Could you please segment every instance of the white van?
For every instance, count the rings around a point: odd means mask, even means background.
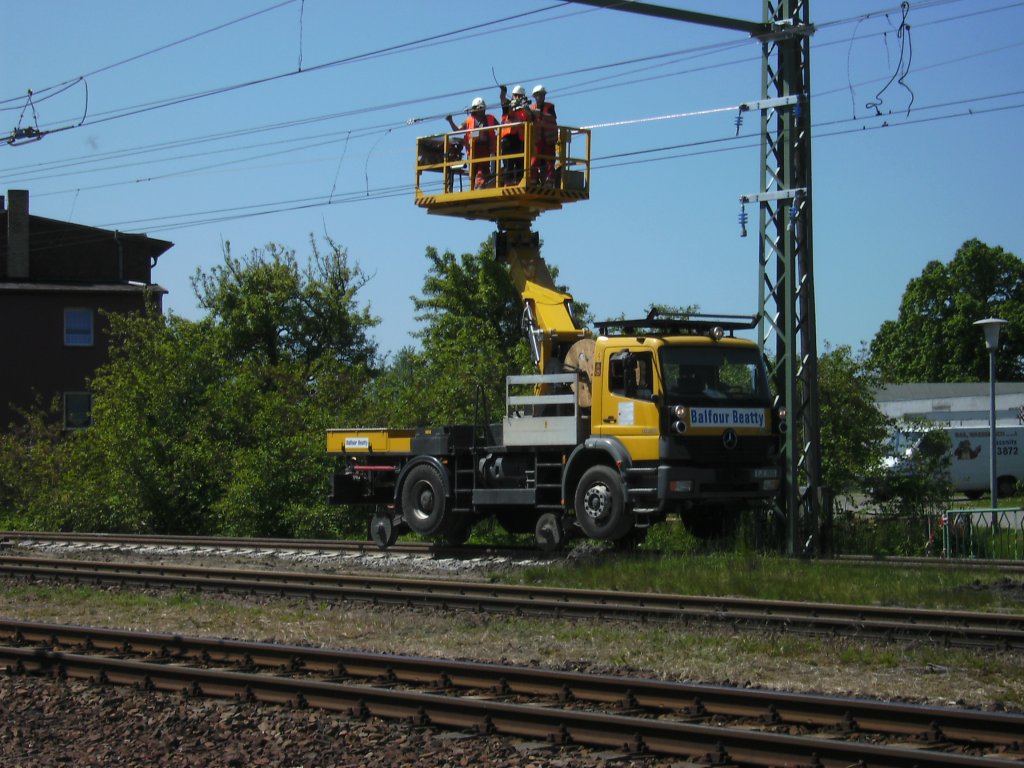
[[[951,442],[950,475],[954,488],[963,492],[970,498],[979,498],[990,491],[990,432],[988,427],[945,427]],[[1012,497],[1018,484],[1024,477],[1024,427],[996,427],[996,464],[997,490],[999,498]]]
[[[884,463],[883,477],[876,480],[876,496],[884,499],[888,490],[885,475],[905,471],[916,456],[937,455],[939,451],[947,450],[945,440],[928,438],[943,433],[948,437],[948,464],[949,478],[954,489],[963,493],[969,498],[977,499],[990,492],[990,433],[988,427],[957,427],[935,426],[918,431],[896,432],[891,439],[891,453]],[[1024,426],[1018,427],[996,427],[996,464],[997,490],[999,498],[1005,498],[1013,495],[1019,482],[1024,480]]]

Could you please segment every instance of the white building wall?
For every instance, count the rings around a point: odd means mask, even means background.
[[[989,384],[977,384],[927,384],[891,385],[882,389],[876,397],[876,404],[881,412],[891,418],[924,418],[956,426],[989,426]],[[996,401],[995,405],[997,426],[1017,426],[1024,422],[1024,385],[1015,383],[997,384]]]

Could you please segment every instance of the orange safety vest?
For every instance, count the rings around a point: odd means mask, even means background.
[[[493,115],[485,114],[484,118],[478,121],[472,114],[465,121],[466,135],[466,144],[469,157],[485,157],[495,155],[495,131],[481,129],[498,126],[498,122]]]
[[[539,128],[535,133],[537,144],[549,144],[553,145],[557,139],[557,119],[554,106],[551,102],[546,102],[537,110],[535,102],[532,108],[536,120],[539,124]]]
[[[522,141],[525,137],[525,126],[521,124],[532,120],[532,113],[530,109],[524,106],[508,111],[502,118],[502,123],[506,124],[500,131],[501,136],[517,135]],[[510,125],[514,123],[518,123],[518,125]]]

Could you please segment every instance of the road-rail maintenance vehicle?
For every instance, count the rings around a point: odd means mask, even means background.
[[[459,131],[417,139],[416,204],[433,214],[495,221],[495,256],[507,263],[524,305],[524,330],[538,371],[534,374],[507,377],[504,419],[499,423],[445,425],[426,428],[340,428],[327,431],[327,451],[337,456],[330,501],[368,509],[370,539],[386,549],[404,530],[461,544],[473,525],[491,516],[512,533],[534,533],[539,548],[554,551],[575,535],[627,544],[643,539],[648,528],[671,514],[712,519],[728,510],[777,495],[781,482],[780,437],[786,416],[772,396],[762,353],[756,343],[736,336],[737,331],[754,328],[757,318],[737,316],[674,316],[652,311],[642,319],[599,322],[594,330],[581,328],[573,314],[572,295],[558,290],[540,253],[539,237],[529,226],[539,214],[590,197],[590,132],[558,125],[553,157],[537,158],[532,133],[538,126],[525,122],[522,154],[474,158],[472,179],[459,147],[466,139]],[[535,172],[553,164],[554,174]]]

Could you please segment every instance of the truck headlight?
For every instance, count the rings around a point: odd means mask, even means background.
[[[781,406],[776,409],[776,415],[779,432],[785,433],[788,429],[787,420],[787,410],[785,406]]]

